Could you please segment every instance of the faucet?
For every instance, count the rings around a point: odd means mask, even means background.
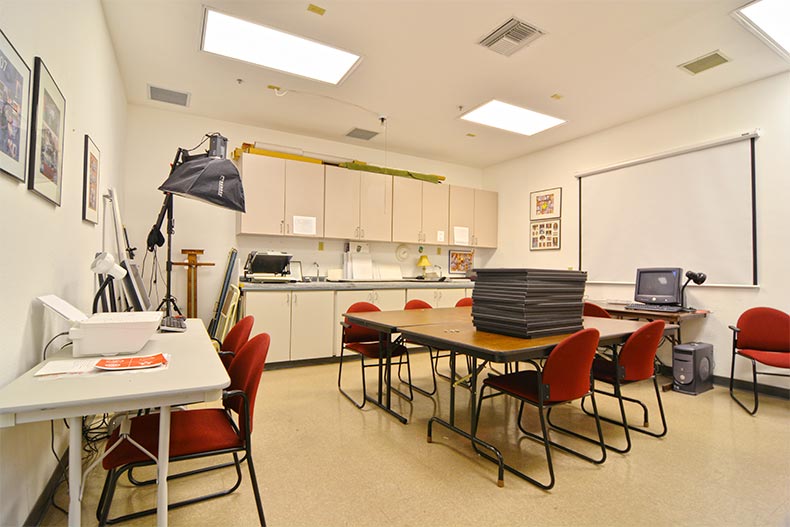
[[[320,267],[318,263],[317,262],[313,262],[314,267],[315,265],[316,270],[315,281],[318,282],[320,281]]]

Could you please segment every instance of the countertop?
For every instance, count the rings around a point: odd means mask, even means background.
[[[277,283],[260,283],[240,282],[239,285],[242,291],[275,291],[298,290],[330,291],[355,290],[398,289],[456,289],[473,288],[474,282],[468,279],[449,279],[444,281],[426,280],[415,280],[385,281],[359,282],[337,281],[305,282]]]

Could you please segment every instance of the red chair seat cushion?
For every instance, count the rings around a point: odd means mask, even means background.
[[[181,456],[228,449],[244,449],[244,444],[231,425],[230,419],[224,410],[211,408],[171,412],[170,459]],[[131,437],[154,455],[158,455],[159,413],[137,416],[131,419]],[[103,461],[103,467],[108,470],[132,463],[148,461],[150,458],[128,441],[124,440],[121,444],[106,456]],[[117,428],[111,435],[107,443],[107,449],[118,441],[119,430]]]
[[[378,342],[372,343],[358,343],[346,343],[345,348],[360,354],[366,357],[374,359],[383,358],[384,354],[380,355]],[[399,345],[393,348],[391,357],[398,357],[402,355],[406,352],[406,347]]]
[[[790,369],[790,353],[784,352],[763,351],[750,349],[738,350],[738,353],[744,356],[755,360],[763,364],[774,367]]]

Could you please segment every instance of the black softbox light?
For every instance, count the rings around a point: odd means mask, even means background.
[[[202,201],[225,208],[245,213],[245,199],[241,180],[238,170],[230,160],[210,157],[192,158],[176,167],[165,182],[158,189],[162,191]]]

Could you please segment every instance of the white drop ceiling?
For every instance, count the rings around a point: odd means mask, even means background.
[[[531,1],[461,0],[312,0],[327,11],[322,17],[307,10],[310,2],[297,0],[211,1],[214,9],[360,54],[363,62],[338,87],[199,52],[204,4],[198,0],[102,0],[105,14],[129,102],[249,125],[361,145],[476,167],[489,166],[788,70],[790,65],[729,15],[749,0],[535,0]],[[565,124],[528,137],[462,121],[460,114],[493,98],[567,120]],[[514,15],[547,33],[508,58],[477,45],[479,39]],[[676,66],[716,50],[732,61],[693,77]],[[188,109],[148,100],[147,85],[191,93]],[[366,142],[345,136],[354,127],[383,132],[378,116],[386,115],[387,131]],[[267,85],[277,85],[288,94],[279,97]]]

